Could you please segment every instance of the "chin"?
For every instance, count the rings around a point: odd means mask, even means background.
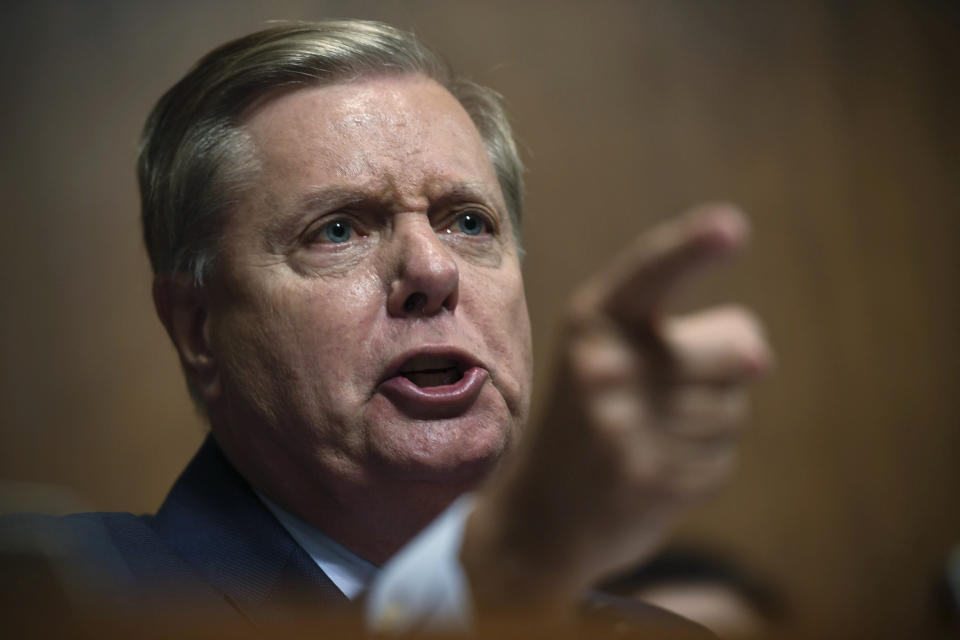
[[[511,445],[511,429],[503,427],[504,421],[474,420],[461,418],[453,421],[428,421],[405,425],[403,439],[390,438],[380,439],[376,448],[380,464],[396,481],[450,485],[464,491],[473,489],[481,483],[496,469]],[[398,433],[392,430],[394,437]]]

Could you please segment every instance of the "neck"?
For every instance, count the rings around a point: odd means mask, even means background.
[[[430,491],[429,487],[418,490],[385,492],[377,490],[357,496],[357,500],[344,503],[311,499],[308,503],[286,501],[278,503],[346,548],[376,565],[382,565],[394,555],[452,503],[463,491],[454,492],[445,487],[443,491]]]
[[[359,556],[378,566],[383,564],[404,546],[463,493],[475,489],[482,477],[452,478],[432,482],[368,474],[357,477],[346,477],[331,470],[328,466],[313,460],[299,462],[291,460],[281,452],[272,450],[270,443],[263,441],[252,451],[234,449],[218,439],[225,456],[251,486],[275,503]],[[281,461],[267,466],[265,460]]]

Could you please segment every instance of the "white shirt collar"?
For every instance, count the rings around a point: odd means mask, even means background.
[[[256,490],[257,495],[285,529],[294,539],[311,557],[318,566],[347,598],[353,600],[367,589],[378,571],[378,567],[352,552],[304,521],[280,507]]]

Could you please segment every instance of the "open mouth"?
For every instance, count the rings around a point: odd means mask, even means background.
[[[452,358],[439,356],[425,355],[418,355],[405,362],[397,373],[421,388],[443,386],[457,383],[463,378],[466,365]]]
[[[418,419],[445,419],[465,415],[479,398],[489,378],[487,368],[468,353],[448,348],[429,348],[422,348],[387,369],[386,377],[377,385],[377,392],[393,404],[395,408],[409,416]]]

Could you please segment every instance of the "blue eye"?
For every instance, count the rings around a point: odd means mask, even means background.
[[[343,243],[349,240],[352,235],[352,227],[347,221],[341,220],[336,220],[324,226],[324,233],[327,239],[333,243]]]
[[[467,213],[458,217],[456,225],[458,230],[465,234],[475,236],[487,231],[487,224],[481,215]]]

